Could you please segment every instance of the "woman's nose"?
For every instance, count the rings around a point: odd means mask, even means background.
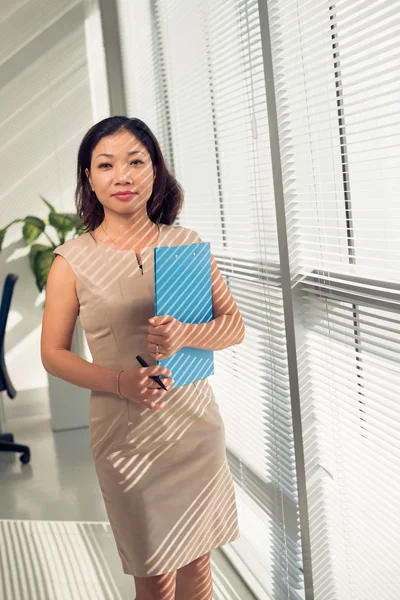
[[[125,183],[131,183],[132,181],[132,175],[130,171],[129,166],[115,166],[114,171],[114,178],[116,182]]]

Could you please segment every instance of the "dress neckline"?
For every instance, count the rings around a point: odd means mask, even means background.
[[[131,249],[121,249],[113,247],[110,245],[106,244],[100,240],[94,231],[88,233],[93,235],[98,244],[106,249],[112,250],[112,251],[121,253],[130,254],[136,254],[135,250]],[[161,241],[164,228],[164,224],[160,223],[157,224],[159,231],[157,240],[154,243],[141,248],[138,254],[142,254],[147,249],[155,247],[159,245]]]

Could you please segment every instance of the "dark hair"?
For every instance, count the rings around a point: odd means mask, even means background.
[[[147,203],[147,212],[150,219],[156,223],[164,223],[170,225],[174,222],[182,207],[183,201],[183,189],[172,174],[168,170],[157,139],[147,125],[138,118],[130,118],[123,116],[114,116],[102,120],[90,128],[84,137],[79,147],[77,165],[77,184],[75,194],[75,201],[78,214],[85,226],[85,232],[93,231],[103,221],[104,215],[103,207],[92,190],[84,169],[90,169],[93,149],[103,137],[124,131],[129,131],[145,146],[150,155],[153,166],[156,170],[156,176],[154,181],[152,193]]]

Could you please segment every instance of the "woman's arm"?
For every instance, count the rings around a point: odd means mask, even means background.
[[[154,353],[157,343],[163,358],[169,357],[183,347],[191,347],[216,351],[224,349],[242,342],[245,334],[245,329],[243,321],[235,301],[217,266],[215,259],[211,257],[213,319],[209,323],[197,324],[182,323],[169,316],[153,317],[150,322],[148,341],[149,341],[149,351],[154,358],[161,358]]]
[[[44,368],[53,375],[80,387],[97,391],[116,392],[116,382],[118,371],[96,365],[82,358],[71,351],[72,338],[79,310],[79,305],[75,289],[75,277],[71,268],[66,260],[60,256],[56,256],[49,273],[46,288],[46,299],[42,325],[41,344],[41,357]]]
[[[213,320],[207,323],[201,324],[185,324],[185,342],[182,346],[186,346],[217,351],[227,348],[233,345],[239,344],[243,341],[245,333],[244,323],[236,303],[218,268],[215,258],[211,257],[212,293],[213,315]]]

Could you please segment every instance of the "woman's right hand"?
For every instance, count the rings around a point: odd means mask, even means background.
[[[172,387],[173,379],[171,379],[171,373],[167,368],[160,365],[148,366],[150,367],[135,368],[122,372],[120,376],[120,391],[122,395],[130,400],[154,410],[160,410],[165,406],[165,402],[156,402],[163,398]],[[166,376],[161,379],[168,391],[163,390],[150,376],[162,375]]]

